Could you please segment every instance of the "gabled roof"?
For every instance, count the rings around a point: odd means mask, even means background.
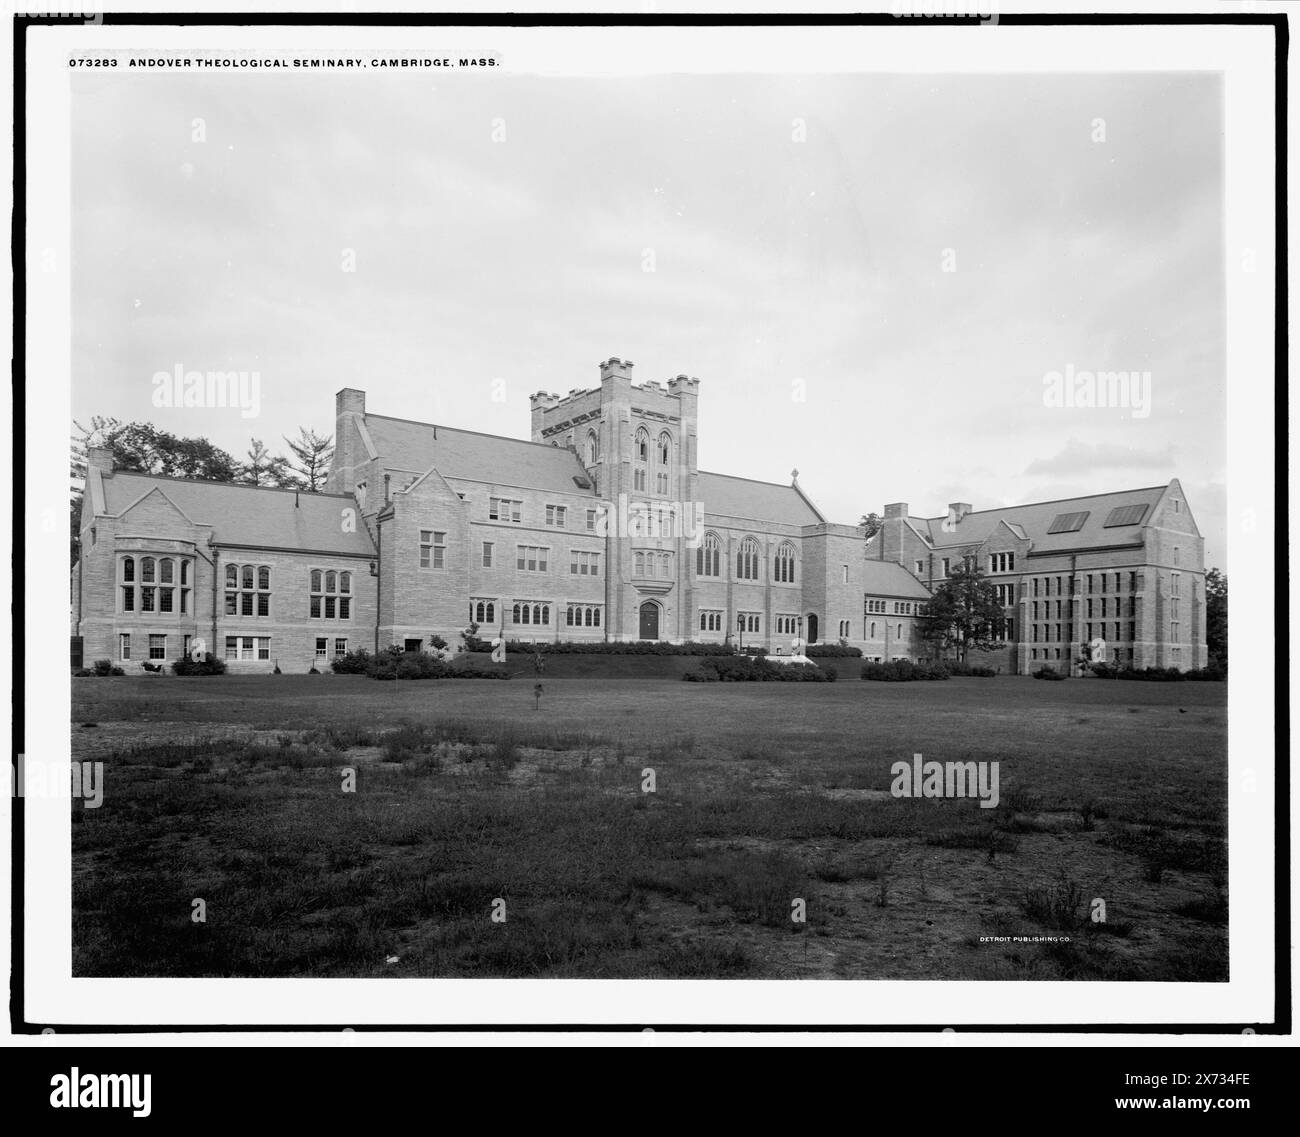
[[[117,516],[156,489],[195,524],[212,526],[214,540],[221,544],[269,548],[312,550],[374,556],[374,549],[365,526],[357,519],[357,532],[344,532],[341,510],[356,507],[351,495],[315,494],[234,484],[180,479],[120,471],[102,475],[106,515]]]
[[[1035,552],[1053,552],[1112,545],[1129,545],[1141,540],[1142,523],[1108,527],[1104,524],[1113,511],[1119,507],[1144,505],[1143,522],[1151,517],[1155,506],[1167,487],[1163,485],[1067,499],[972,512],[947,530],[943,527],[947,516],[911,520],[936,548],[981,544],[1003,522],[1031,542]],[[1055,533],[1049,532],[1056,520],[1070,514],[1087,514],[1076,528]]]
[[[825,521],[796,486],[764,482],[733,476],[699,471],[699,492],[706,517],[725,516],[799,526],[817,524]]]
[[[864,563],[864,592],[869,595],[884,597],[899,597],[926,600],[932,595],[922,582],[896,562],[866,559]]]
[[[421,474],[435,467],[443,477],[556,492],[595,496],[579,457],[565,447],[369,414],[363,419],[377,453],[389,467],[408,470]],[[574,481],[575,477],[588,482],[586,489]]]

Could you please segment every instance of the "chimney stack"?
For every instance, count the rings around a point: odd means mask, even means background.
[[[954,524],[958,523],[973,510],[970,503],[960,502],[948,503],[948,520]]]

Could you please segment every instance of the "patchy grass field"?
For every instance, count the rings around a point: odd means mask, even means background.
[[[864,684],[842,670],[838,684],[690,684],[670,679],[550,678],[536,710],[531,675],[510,681],[387,682],[331,676],[74,679],[73,758],[105,762],[104,804],[74,811],[73,969],[78,976],[449,976],[1227,980],[1225,684],[955,679],[938,683]],[[890,766],[919,752],[929,761],[999,761],[1001,805],[981,810],[974,800],[893,799]],[[1094,898],[1105,901],[1105,923],[1089,918]],[[206,921],[191,920],[196,898],[206,905]]]

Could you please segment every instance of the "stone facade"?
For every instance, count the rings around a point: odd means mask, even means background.
[[[928,595],[963,558],[973,558],[1006,593],[1006,643],[990,660],[1003,670],[1026,673],[1045,663],[1067,666],[1093,638],[1106,638],[1126,663],[1189,667],[1205,664],[1203,544],[1179,485],[981,512],[954,502],[945,518],[914,518],[902,502],[885,506],[881,533],[866,543],[858,527],[827,521],[798,486],[731,477],[698,469],[698,379],[682,375],[664,382],[633,383],[631,361],[602,362],[596,388],[531,396],[531,440],[486,435],[370,413],[364,392],[347,387],[336,395],[335,455],[323,494],[195,482],[114,471],[108,451],[91,451],[82,524],[82,554],[72,577],[73,634],[84,637],[84,659],[108,658],[127,666],[177,659],[200,639],[234,669],[305,671],[355,647],[426,647],[435,635],[457,646],[462,628],[524,640],[703,640],[790,653],[792,641],[845,642],[873,659],[926,659],[933,651],[917,634]]]

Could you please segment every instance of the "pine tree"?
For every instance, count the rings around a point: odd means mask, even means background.
[[[323,490],[332,459],[334,448],[332,436],[320,436],[310,429],[300,426],[297,441],[284,438],[296,461],[291,464],[291,469],[301,487],[308,492],[317,493]]]

